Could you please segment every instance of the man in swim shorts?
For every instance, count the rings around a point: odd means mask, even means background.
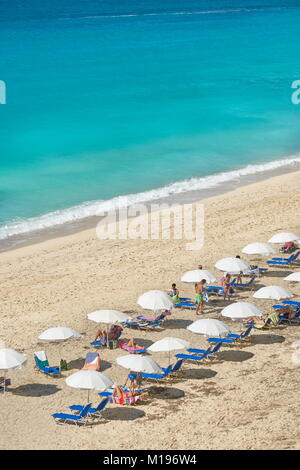
[[[203,295],[203,290],[206,283],[206,279],[202,279],[201,282],[195,284],[195,294],[197,306],[196,309],[196,314],[197,316],[200,308],[200,314],[204,313],[203,312],[203,306],[204,302]]]

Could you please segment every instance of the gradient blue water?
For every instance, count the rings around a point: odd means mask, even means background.
[[[0,107],[0,224],[16,218],[26,218],[93,200],[108,199],[118,195],[140,192],[192,177],[199,177],[293,154],[300,150],[300,108],[291,104],[291,82],[300,78],[300,49],[298,43],[300,16],[300,1],[268,0],[184,0],[110,1],[54,0],[50,2],[0,0],[0,79],[7,83],[7,104]]]

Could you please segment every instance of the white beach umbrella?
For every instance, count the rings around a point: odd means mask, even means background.
[[[27,357],[12,349],[6,348],[2,348],[4,349],[0,349],[0,370],[19,369],[22,365],[26,363],[27,359]]]
[[[72,329],[67,327],[63,327],[59,326],[59,327],[50,328],[41,333],[41,334],[38,338],[39,340],[44,341],[61,343],[70,339],[77,339],[83,337],[79,333]],[[61,357],[61,352],[59,347],[59,354]]]
[[[243,272],[247,272],[251,269],[249,264],[239,258],[233,257],[227,257],[229,258],[224,258],[216,262],[215,267],[221,271],[223,271],[232,274],[238,274],[242,271]]]
[[[225,336],[230,333],[229,327],[225,324],[215,319],[200,319],[187,326],[187,329],[192,332],[198,334],[202,334],[208,336],[221,337]]]
[[[53,327],[55,328],[50,328],[41,333],[41,335],[37,338],[44,341],[56,342],[60,342],[65,341],[72,338],[79,338],[83,336],[81,335],[74,330],[70,328],[64,327]]]
[[[204,279],[206,280],[208,284],[212,282],[216,281],[216,277],[209,271],[207,270],[203,270],[197,269],[199,270],[194,270],[185,272],[181,277],[181,281],[187,283],[196,283],[200,282]]]
[[[112,387],[114,384],[112,380],[104,374],[97,371],[89,370],[81,370],[67,377],[66,382],[68,386],[75,388],[81,389],[88,390],[88,402],[89,400],[89,391],[91,390],[104,391],[108,388]]]
[[[289,232],[282,232],[272,236],[268,241],[270,243],[285,243],[295,241],[299,239],[300,238],[299,236]]]
[[[261,288],[253,294],[253,297],[257,298],[266,299],[272,299],[277,300],[294,297],[293,296],[293,294],[289,292],[289,291],[279,286],[267,286]]]
[[[262,316],[262,312],[255,305],[248,302],[236,302],[227,306],[221,311],[221,315],[225,317],[233,318],[238,319],[242,319],[254,316],[256,317],[260,317]]]
[[[170,363],[170,352],[175,350],[179,350],[188,348],[190,345],[190,343],[182,339],[174,337],[166,337],[153,343],[148,349],[149,350],[153,352],[168,352],[169,354],[169,365]]]
[[[143,308],[143,309],[150,310],[157,312],[165,310],[169,310],[173,308],[174,304],[172,300],[169,295],[162,291],[158,290],[152,290],[142,294],[138,297],[137,304]]]
[[[154,373],[162,375],[163,371],[157,363],[152,359],[148,357],[141,355],[133,355],[129,354],[122,356],[118,357],[116,361],[118,365],[130,370],[137,372]]]
[[[290,274],[286,277],[283,279],[291,282],[300,282],[300,270],[299,272],[295,272]]]
[[[8,348],[4,348],[0,349],[0,370],[2,370],[5,372],[9,370],[22,368],[21,367],[27,362],[27,357],[12,349]],[[6,381],[5,378],[5,374],[4,377],[4,392],[5,390],[5,385]]]
[[[87,315],[88,319],[89,319],[95,322],[100,323],[110,324],[112,323],[123,322],[131,320],[130,316],[122,312],[115,310],[99,310],[92,312]]]
[[[130,316],[122,312],[116,310],[112,310],[108,309],[109,310],[99,310],[92,312],[87,315],[88,319],[93,321],[97,323],[103,323],[107,324],[107,336],[108,338],[108,334],[109,324],[120,322],[124,322],[132,320]],[[107,349],[109,346],[109,344],[107,340]]]
[[[275,250],[271,246],[266,243],[262,243],[256,242],[258,243],[252,243],[245,246],[242,250],[243,253],[251,255],[254,254],[262,255],[263,256],[273,254],[275,253]]]

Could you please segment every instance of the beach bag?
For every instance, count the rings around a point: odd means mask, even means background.
[[[60,370],[68,370],[68,365],[66,360],[61,359],[60,364]]]

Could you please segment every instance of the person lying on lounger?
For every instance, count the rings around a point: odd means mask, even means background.
[[[142,373],[140,372],[130,371],[128,375],[124,384],[124,387],[126,387],[127,382],[130,381],[130,387],[129,385],[130,390],[135,390],[137,387],[137,391],[141,386],[142,382]]]
[[[298,312],[299,311],[293,308],[289,305],[286,306],[283,306],[283,307],[277,310],[277,312],[279,315],[283,315],[286,319],[293,319],[296,315]]]
[[[148,392],[143,392],[139,393],[134,391],[124,391],[122,387],[117,385],[114,389],[112,397],[116,400],[116,402],[120,404],[124,404],[126,403],[126,399],[135,399],[133,398],[138,397],[141,399],[145,398],[148,394]]]
[[[123,328],[118,325],[112,325],[108,333],[108,339],[111,340],[117,340],[120,336],[123,330]],[[104,330],[98,330],[96,334],[96,336],[94,340],[95,342],[101,337],[107,340],[107,332]]]

